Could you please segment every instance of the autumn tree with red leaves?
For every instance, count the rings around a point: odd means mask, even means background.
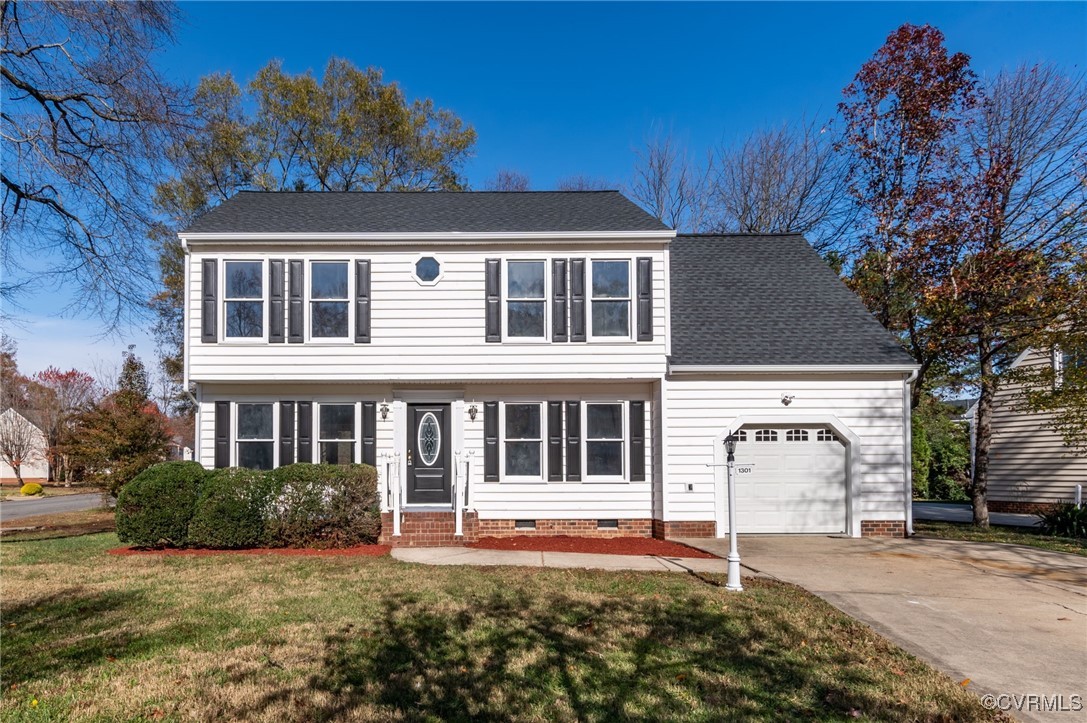
[[[92,375],[73,369],[63,372],[52,366],[33,375],[30,396],[35,420],[45,436],[47,444],[46,456],[49,467],[49,482],[61,478],[69,487],[71,483],[71,470],[68,457],[63,451],[64,446],[69,442],[76,415],[94,403],[97,392],[97,385]]]

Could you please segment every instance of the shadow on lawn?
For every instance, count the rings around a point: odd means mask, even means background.
[[[670,719],[690,716],[737,719],[775,719],[847,717],[855,710],[873,718],[896,719],[919,717],[901,696],[894,697],[863,662],[874,651],[832,647],[799,655],[782,641],[803,639],[803,633],[778,617],[766,621],[751,609],[724,608],[717,600],[698,598],[675,601],[615,599],[593,602],[562,597],[541,601],[519,592],[476,599],[470,609],[442,612],[413,595],[386,595],[381,620],[368,627],[346,626],[326,637],[324,656],[304,687],[287,686],[272,690],[226,717],[258,717],[274,710],[305,710],[307,720],[333,720],[350,717],[461,720],[556,719],[563,720]],[[970,718],[976,711],[947,711],[950,719]],[[252,673],[237,676],[233,683],[255,683]]]

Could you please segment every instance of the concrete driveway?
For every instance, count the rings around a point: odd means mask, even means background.
[[[103,495],[99,493],[90,493],[41,498],[17,499],[0,502],[0,521],[5,521],[28,517],[37,515],[95,509],[103,505]],[[107,502],[112,506],[114,502],[113,498],[106,495]]]
[[[920,539],[903,540],[834,538],[815,536],[748,536],[741,536],[740,551],[744,567],[806,588],[957,680],[971,679],[969,688],[981,694],[1062,695],[1065,707],[1073,707],[1075,694],[1087,705],[1087,558],[1021,546]],[[1052,713],[1024,710],[1007,711],[1021,720],[1083,721],[1085,707],[1076,712]],[[727,541],[689,539],[686,543],[723,555],[727,553]]]

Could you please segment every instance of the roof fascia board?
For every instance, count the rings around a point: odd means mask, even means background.
[[[275,242],[294,243],[310,241],[341,242],[373,241],[394,244],[416,244],[420,242],[440,243],[487,242],[495,243],[557,241],[627,241],[634,240],[657,241],[669,241],[675,238],[676,232],[672,230],[654,231],[557,232],[436,232],[418,233],[398,232],[366,233],[236,233],[193,233],[181,232],[177,235],[184,243],[203,242],[260,243]]]
[[[920,369],[920,365],[874,365],[865,365],[669,365],[669,373],[675,375],[724,374],[736,373],[757,374],[806,373],[819,374],[862,373],[911,373]]]

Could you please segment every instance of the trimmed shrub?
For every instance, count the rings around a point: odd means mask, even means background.
[[[189,545],[197,547],[224,549],[240,549],[260,546],[264,540],[264,524],[262,512],[269,498],[271,482],[269,473],[243,468],[218,469],[207,477],[196,503],[195,511],[188,529]]]
[[[120,490],[116,507],[117,534],[121,541],[140,547],[185,546],[188,541],[188,529],[195,510],[197,498],[208,473],[198,462],[166,462],[151,466],[140,473]]]
[[[1054,508],[1038,514],[1039,520],[1038,524],[1046,535],[1083,539],[1087,538],[1087,506],[1079,507],[1072,503],[1062,503]]]
[[[32,496],[44,494],[44,490],[42,485],[38,483],[25,483],[20,489],[20,494],[24,496]]]
[[[269,546],[307,546],[344,547],[377,542],[381,527],[376,468],[368,465],[320,465],[301,463],[279,468],[271,472],[273,494],[269,498],[264,510],[265,544]]]

